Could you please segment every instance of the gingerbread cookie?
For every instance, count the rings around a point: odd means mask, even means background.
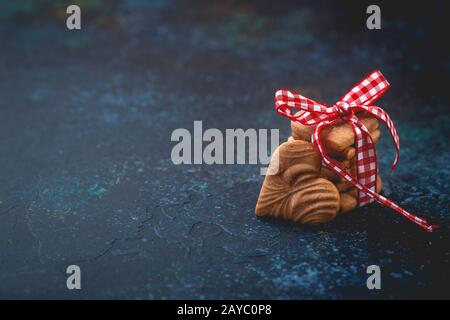
[[[340,192],[340,210],[345,213],[354,209],[358,206],[358,195],[357,190],[355,187],[351,187],[346,190],[342,192]],[[377,175],[376,188],[376,192],[378,193],[381,191],[382,187],[382,182],[381,178]]]
[[[328,222],[336,216],[340,206],[340,195],[335,185],[326,179],[319,177],[321,172],[321,161],[318,153],[311,143],[299,140],[292,140],[281,144],[275,152],[269,165],[268,174],[265,178],[258,200],[255,211],[257,216],[272,216],[290,220],[301,223],[316,224]]]
[[[327,153],[331,156],[339,156],[350,152],[350,156],[355,154],[346,149],[353,146],[355,139],[353,129],[349,123],[341,121],[332,126],[328,126],[323,129],[321,135],[321,141]],[[359,112],[358,117],[368,130],[371,135],[373,140],[378,140],[380,135],[379,127],[379,123],[377,119],[371,115],[365,112]],[[315,127],[316,126],[307,126],[297,122],[291,121],[291,129],[293,138],[298,140],[311,141],[311,135]],[[300,116],[304,111],[300,111],[295,114]]]
[[[292,136],[276,150],[268,169],[274,174],[266,176],[260,193],[255,213],[259,216],[269,215],[304,223],[317,224],[327,222],[334,218],[338,211],[347,212],[358,206],[358,191],[329,168],[322,166],[319,154],[313,145],[309,142],[314,127],[306,126],[296,122],[291,122]],[[356,152],[354,144],[354,135],[352,127],[347,123],[342,121],[334,125],[326,128],[322,132],[321,138],[327,154],[352,175],[357,177],[356,166]],[[363,111],[358,112],[358,116],[369,131],[374,143],[377,143],[381,135],[378,120]],[[376,192],[380,192],[382,187],[381,178],[377,175]]]

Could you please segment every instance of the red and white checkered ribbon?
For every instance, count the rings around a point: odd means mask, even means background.
[[[387,113],[383,109],[370,105],[381,97],[389,88],[389,84],[380,71],[376,70],[364,78],[342,97],[336,104],[332,106],[314,101],[299,94],[283,89],[277,91],[275,97],[275,107],[278,113],[294,121],[310,126],[317,125],[312,134],[311,141],[318,149],[321,155],[323,165],[327,166],[352,185],[357,188],[359,205],[363,206],[375,200],[393,209],[427,231],[432,232],[437,226],[431,225],[425,220],[410,213],[383,196],[376,193],[377,163],[376,149],[368,130],[358,118],[353,111],[364,110],[386,124],[395,145],[396,155],[392,167],[393,171],[399,159],[399,137],[392,121]],[[348,171],[340,167],[338,163],[327,156],[320,140],[320,135],[323,128],[328,125],[333,125],[341,120],[349,122],[353,129],[355,138],[357,178],[353,177]],[[291,109],[297,109],[305,111],[296,117]]]

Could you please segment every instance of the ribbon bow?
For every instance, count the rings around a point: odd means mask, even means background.
[[[355,114],[355,111],[363,110],[371,114],[386,125],[392,137],[396,150],[395,159],[391,167],[394,171],[399,158],[399,137],[392,121],[387,113],[383,109],[370,105],[380,98],[389,88],[389,84],[380,71],[375,70],[363,79],[350,90],[333,106],[318,102],[288,90],[282,89],[277,91],[275,97],[275,107],[278,113],[296,122],[310,126],[317,125],[312,134],[311,141],[319,150],[323,164],[358,189],[358,202],[361,207],[375,200],[393,209],[414,223],[431,233],[437,225],[430,225],[427,221],[412,214],[397,205],[385,197],[376,193],[375,191],[378,168],[375,145],[368,130]],[[320,135],[323,128],[328,125],[332,125],[342,120],[348,122],[352,126],[355,137],[357,177],[353,177],[348,171],[340,167],[338,163],[327,156],[320,140]],[[291,109],[299,109],[305,111],[299,115],[294,115]]]

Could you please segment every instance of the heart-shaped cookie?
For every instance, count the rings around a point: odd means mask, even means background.
[[[310,142],[299,140],[290,139],[275,150],[269,165],[268,173],[261,188],[255,212],[257,216],[271,216],[308,224],[316,224],[325,223],[331,220],[337,215],[338,211],[347,212],[358,207],[358,193],[356,189],[337,176],[327,177],[323,173],[330,169],[322,167],[319,154]],[[355,167],[350,161],[340,163],[342,167],[348,170],[351,174],[356,175]],[[377,175],[376,192],[380,192],[382,187],[381,178]]]
[[[318,153],[312,144],[306,141],[298,140],[290,140],[280,145],[274,153],[270,162],[268,172],[263,183],[255,210],[257,216],[272,216],[286,219],[301,223],[315,224],[326,223],[335,217],[340,207],[340,195],[335,185],[326,179],[320,177],[321,169],[321,161]]]

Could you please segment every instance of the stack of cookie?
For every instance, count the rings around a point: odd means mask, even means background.
[[[349,123],[342,121],[334,125],[324,128],[321,135],[321,141],[327,154],[334,160],[338,161],[341,165],[341,167],[347,169],[352,175],[356,177],[356,168],[355,163],[356,161],[355,138],[353,130]],[[341,178],[331,170],[325,167],[321,167],[321,176],[333,182],[342,196],[340,200],[341,204],[340,208],[342,212],[347,212],[357,207],[357,190]],[[378,143],[381,133],[379,126],[379,121],[374,117],[364,111],[360,111],[357,116],[369,131],[374,143]],[[292,139],[297,140],[311,141],[311,135],[315,127],[303,125],[300,123],[291,121],[291,125]],[[381,177],[377,176],[377,188],[376,192],[380,192],[382,187]],[[304,111],[300,111],[297,115],[299,115]]]
[[[256,207],[256,215],[261,216],[268,215],[304,223],[315,224],[327,222],[334,218],[338,211],[347,212],[357,207],[357,189],[352,186],[337,175],[331,170],[322,166],[319,153],[310,142],[314,126],[308,126],[295,122],[291,122],[291,128],[292,136],[276,150],[269,166],[269,171],[265,178]],[[322,129],[321,140],[327,154],[356,177],[356,157],[354,132],[350,124],[342,121]],[[373,142],[377,143],[380,137],[379,123],[377,119],[361,110],[357,116],[370,132]],[[382,187],[382,180],[377,176],[376,192],[380,192]]]

